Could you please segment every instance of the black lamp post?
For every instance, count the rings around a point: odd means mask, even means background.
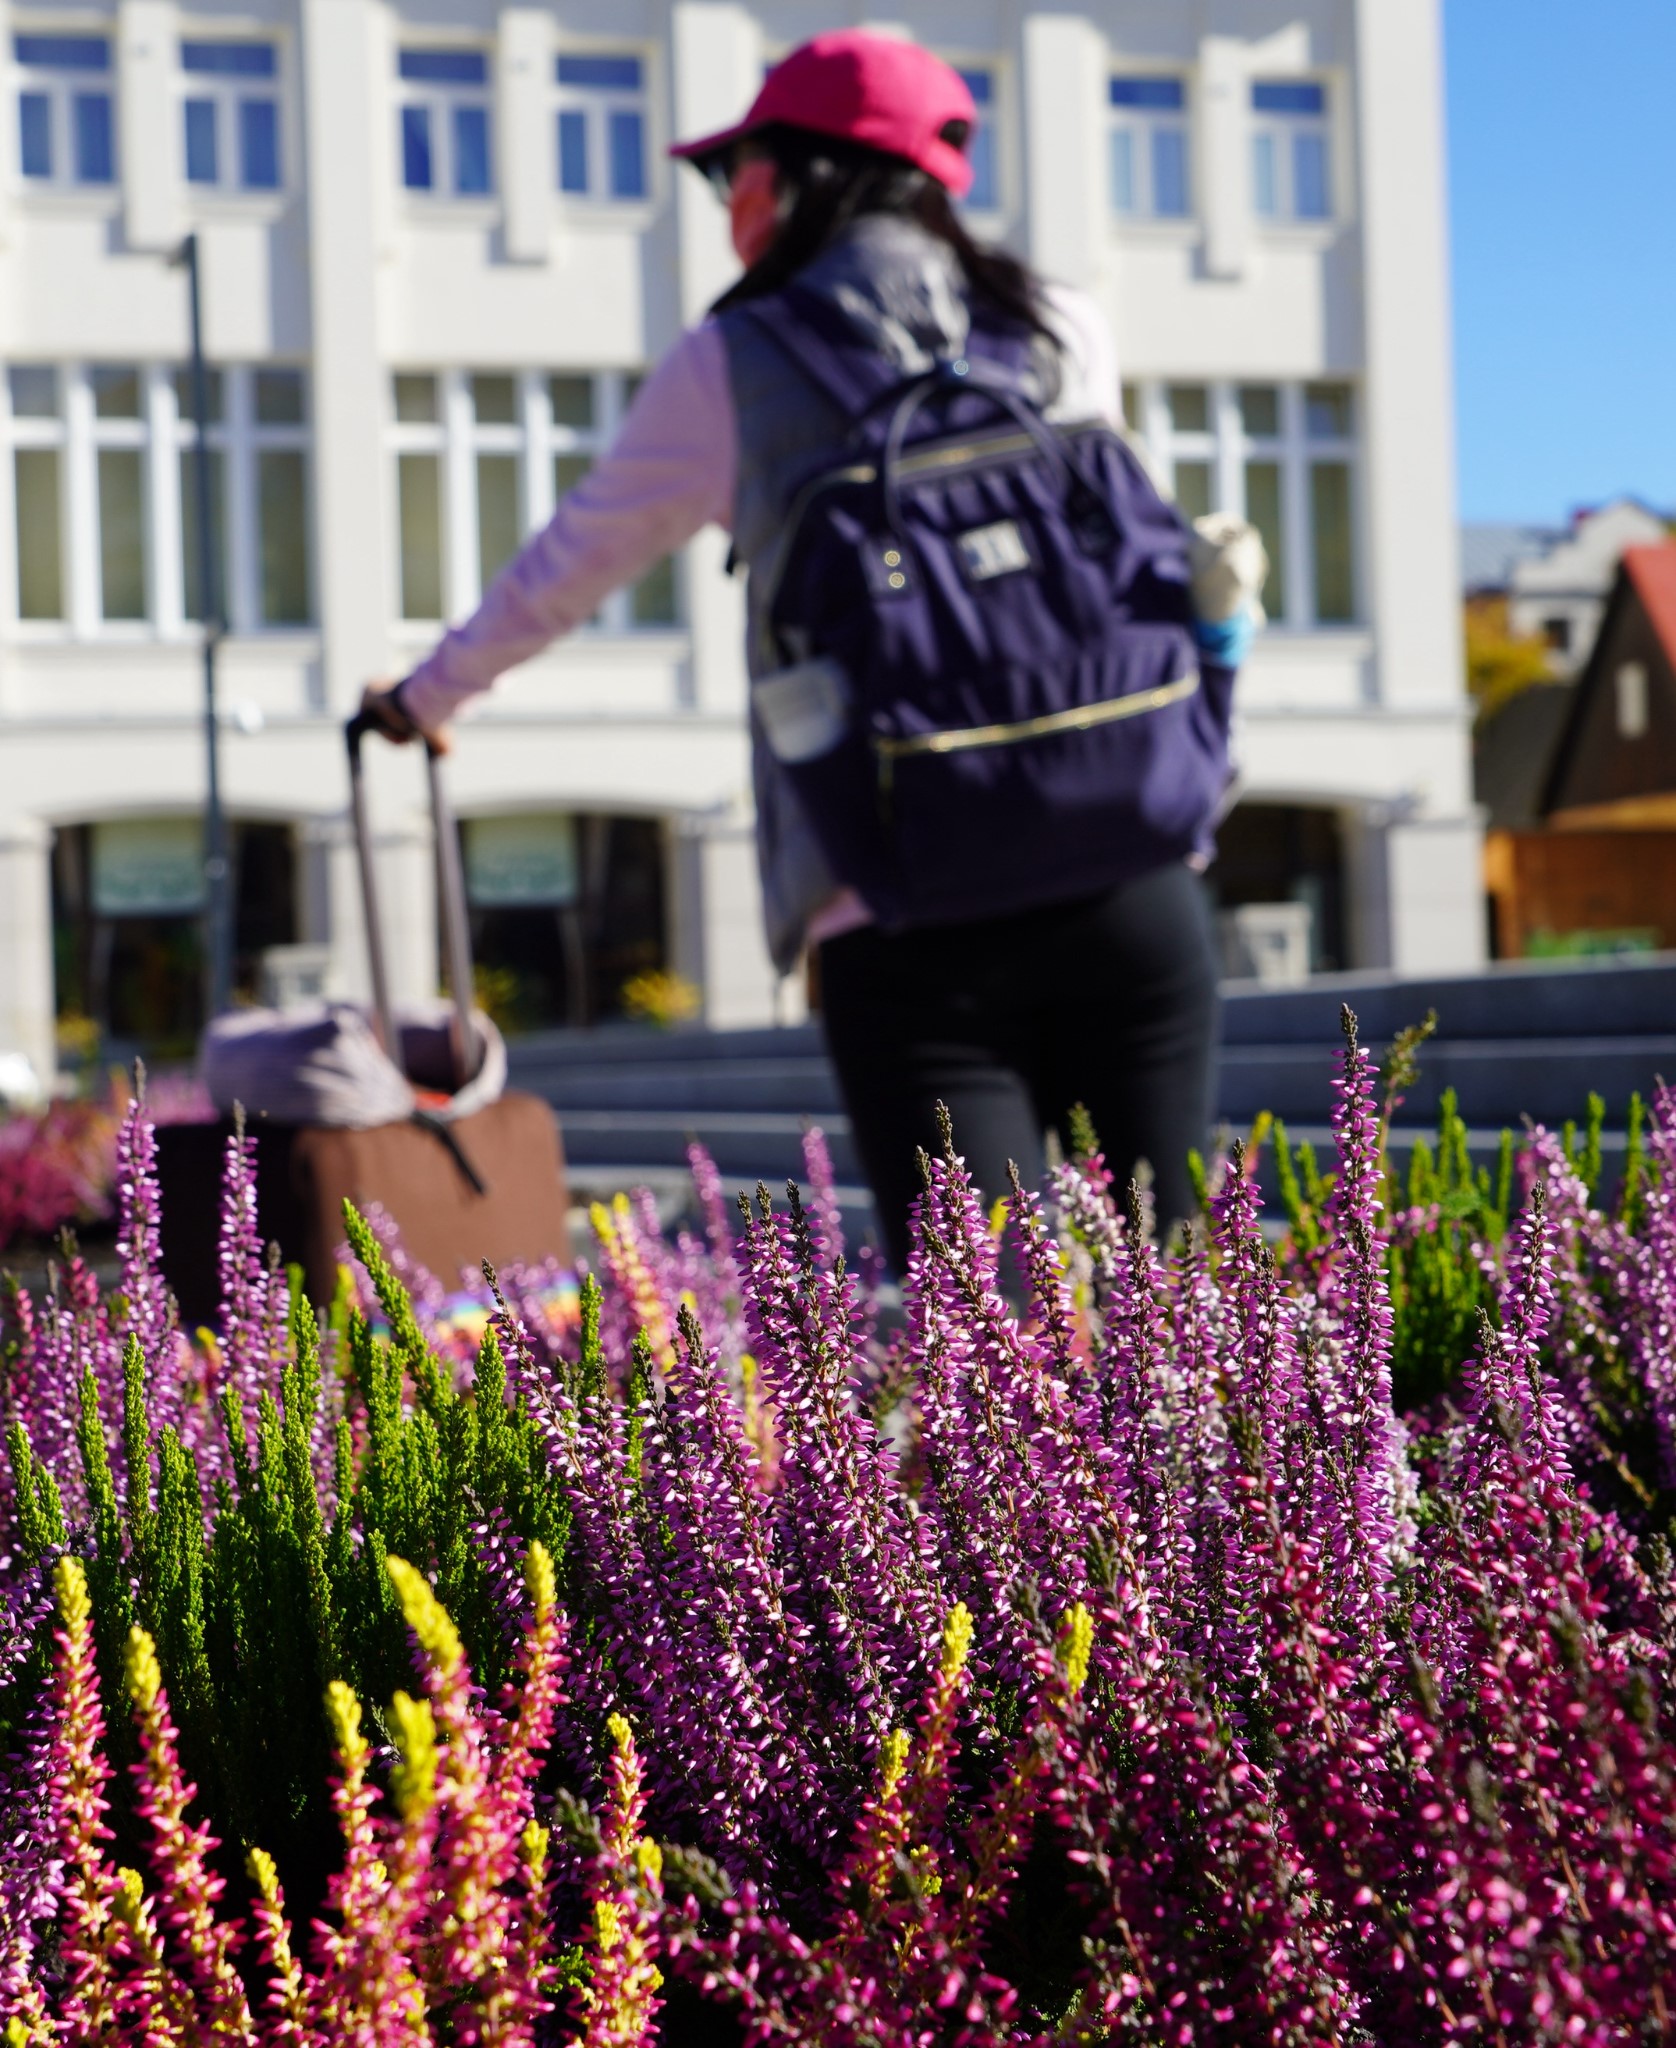
[[[192,408],[196,431],[193,470],[199,591],[203,630],[204,729],[206,760],[206,798],[204,840],[207,1011],[211,1019],[222,1014],[230,1005],[232,973],[231,870],[226,820],[221,801],[217,696],[217,652],[225,630],[218,572],[218,556],[211,501],[207,374],[203,350],[198,235],[194,232],[186,236],[174,261],[186,267],[189,288]]]

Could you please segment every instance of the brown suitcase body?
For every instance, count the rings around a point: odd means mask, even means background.
[[[259,1226],[264,1241],[278,1244],[282,1260],[302,1266],[310,1299],[323,1308],[335,1291],[338,1252],[345,1239],[342,1203],[348,1198],[364,1211],[376,1203],[394,1219],[407,1252],[452,1291],[463,1272],[475,1279],[485,1258],[496,1267],[555,1258],[568,1263],[568,1197],[558,1129],[551,1109],[537,1097],[513,1092],[450,1128],[482,1186],[476,1189],[431,1127],[401,1122],[363,1130],[251,1123]],[[164,1127],[157,1133],[163,1266],[187,1328],[214,1323],[219,1303],[218,1254],[219,1192],[230,1122]]]
[[[344,1238],[342,1215],[346,1198],[363,1210],[377,1203],[396,1221],[405,1251],[452,1290],[465,1272],[476,1278],[485,1258],[496,1266],[568,1258],[567,1193],[558,1127],[549,1105],[529,1094],[511,1093],[448,1129],[483,1186],[480,1193],[431,1129],[404,1122],[363,1130],[302,1128],[291,1147],[291,1177],[303,1218],[302,1260],[313,1299],[328,1299],[335,1281],[335,1255]]]
[[[344,1241],[343,1202],[382,1207],[396,1223],[406,1252],[451,1290],[482,1266],[568,1258],[568,1200],[559,1131],[551,1108],[535,1096],[508,1092],[476,1112],[456,1118],[429,1115],[364,1129],[253,1123],[259,1228],[288,1261],[302,1265],[311,1299],[324,1304],[335,1290],[337,1251]],[[216,1310],[219,1170],[229,1126],[180,1126],[158,1133],[164,1265],[188,1325],[211,1320]],[[439,757],[426,747],[445,954],[455,1009],[452,1058],[455,1088],[470,1077],[472,967],[466,902],[456,831],[442,788]],[[363,715],[347,727],[352,814],[359,862],[377,1028],[386,1049],[401,1045],[386,973],[361,762],[361,742],[376,726]]]

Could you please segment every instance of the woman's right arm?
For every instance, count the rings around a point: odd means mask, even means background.
[[[372,685],[366,706],[392,731],[402,722],[436,738],[461,704],[488,689],[497,677],[593,616],[606,594],[636,579],[712,521],[726,526],[731,519],[738,447],[724,345],[715,323],[706,322],[686,333],[641,386],[612,445],[495,580],[472,617],[447,632],[429,657],[397,686],[393,720],[372,699],[389,695]]]

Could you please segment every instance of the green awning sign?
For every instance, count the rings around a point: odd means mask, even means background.
[[[560,906],[576,901],[579,883],[575,819],[565,814],[529,814],[472,819],[463,823],[464,859],[468,897],[473,905],[486,908]]]
[[[107,917],[186,915],[202,911],[205,897],[203,827],[196,817],[111,820],[94,824],[91,837],[91,892],[94,914]]]

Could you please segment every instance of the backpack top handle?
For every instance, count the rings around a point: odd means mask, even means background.
[[[1061,484],[1079,544],[1090,554],[1115,544],[1117,534],[1107,510],[1087,480],[1065,438],[1056,432],[1039,410],[1026,403],[1003,373],[988,372],[961,356],[939,364],[934,371],[916,380],[899,400],[886,435],[879,466],[885,525],[903,547],[910,545],[901,507],[900,465],[909,428],[924,405],[934,397],[966,392],[984,397],[1023,428]]]

